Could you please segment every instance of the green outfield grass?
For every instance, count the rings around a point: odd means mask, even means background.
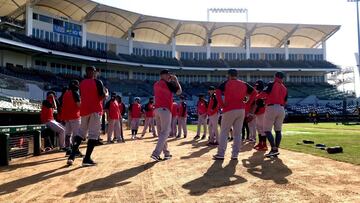
[[[329,158],[340,161],[347,162],[355,164],[360,165],[360,126],[351,126],[337,125],[334,123],[321,123],[317,125],[306,123],[294,123],[290,124],[284,124],[283,139],[281,144],[281,148],[310,154]],[[345,153],[337,154],[329,154],[325,151],[317,149],[312,145],[297,145],[298,142],[302,142],[302,140],[312,140],[316,143],[326,144],[328,146],[336,146],[338,145],[343,147]],[[192,125],[189,125],[189,130],[196,131],[196,126]]]

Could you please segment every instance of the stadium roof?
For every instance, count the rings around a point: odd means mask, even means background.
[[[27,0],[36,8],[48,12],[52,14],[77,21],[81,21],[86,23],[88,32],[103,35],[127,39],[130,30],[135,33],[135,41],[169,44],[174,36],[178,45],[187,45],[202,46],[206,44],[208,38],[212,39],[212,46],[224,46],[235,47],[244,46],[246,36],[251,36],[251,47],[281,47],[290,39],[290,48],[314,48],[319,46],[323,40],[327,40],[341,27],[337,25],[281,24],[275,23],[236,23],[214,22],[186,21],[149,16],[108,6],[87,0]],[[26,0],[0,0],[0,16],[8,16],[19,19],[23,19],[26,5]]]

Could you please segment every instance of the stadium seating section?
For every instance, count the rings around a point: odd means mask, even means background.
[[[200,60],[178,60],[175,58],[149,57],[134,55],[121,54],[117,55],[116,53],[109,51],[102,51],[76,46],[71,46],[64,43],[57,43],[30,37],[16,32],[0,32],[0,37],[17,41],[54,50],[76,54],[101,58],[147,64],[186,67],[201,67],[224,68],[295,68],[336,68],[335,64],[325,61],[307,61],[299,60],[295,61],[287,60],[275,60],[271,61],[267,60]]]

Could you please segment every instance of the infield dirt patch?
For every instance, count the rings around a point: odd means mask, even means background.
[[[215,154],[216,148],[206,146],[206,141],[197,142],[192,140],[192,132],[187,139],[169,140],[170,149],[173,155],[172,160],[155,163],[149,157],[157,140],[148,134],[144,139],[118,144],[105,145],[96,147],[93,156],[94,160],[99,164],[95,167],[81,168],[81,159],[77,159],[72,167],[65,167],[66,159],[63,153],[57,153],[28,158],[11,162],[11,166],[0,168],[0,202],[262,202],[360,202],[360,166],[335,161],[328,159],[305,154],[282,150],[278,159],[263,159],[263,153],[252,150],[252,145],[248,144],[244,145],[238,161],[230,161],[231,142],[229,145],[225,162],[214,161],[210,158]]]

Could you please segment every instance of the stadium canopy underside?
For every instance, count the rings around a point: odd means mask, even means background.
[[[247,35],[251,42],[251,47],[282,47],[290,39],[290,48],[315,48],[319,46],[341,27],[337,25],[319,25],[264,23],[234,23],[212,22],[190,21],[177,20],[144,15],[104,5],[87,0],[0,0],[0,16],[7,16],[21,20],[24,19],[24,15],[27,3],[37,9],[65,18],[81,22],[86,23],[87,32],[103,35],[126,39],[130,33],[134,33],[134,40],[138,41],[165,44],[170,44],[174,39],[177,45],[184,45],[203,46],[211,39],[211,46],[244,47]]]

